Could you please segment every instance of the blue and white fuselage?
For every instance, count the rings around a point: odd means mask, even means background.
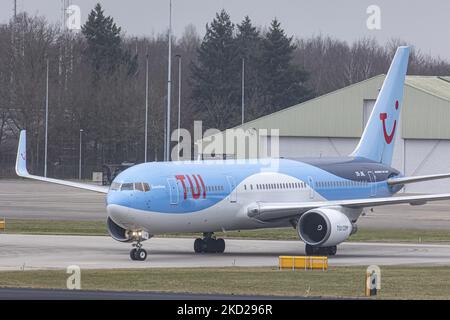
[[[213,232],[223,230],[233,230],[285,226],[291,226],[288,218],[263,221],[249,217],[248,209],[258,202],[308,202],[379,197],[389,197],[399,189],[387,185],[387,179],[399,175],[398,171],[380,163],[361,158],[339,158],[337,159],[308,159],[300,160],[276,159],[207,161],[147,163],[134,166],[118,175],[114,181],[107,197],[107,211],[114,222],[125,228],[132,229],[144,228],[151,235],[174,232]],[[146,191],[139,185],[143,183],[149,184],[150,190]]]

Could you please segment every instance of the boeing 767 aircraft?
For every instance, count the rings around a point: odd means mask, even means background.
[[[306,254],[335,255],[339,244],[347,240],[356,230],[356,223],[364,208],[404,203],[416,205],[432,201],[450,199],[450,194],[400,196],[392,197],[407,183],[450,177],[450,174],[403,177],[399,171],[391,167],[394,144],[403,97],[403,90],[409,55],[409,47],[399,47],[395,55],[364,132],[356,148],[347,158],[312,158],[297,160],[284,159],[246,160],[162,162],[144,163],[128,168],[116,177],[110,188],[43,177],[29,174],[26,167],[26,134],[24,130],[20,134],[16,164],[16,173],[22,177],[89,190],[106,194],[107,227],[112,238],[118,241],[134,243],[129,257],[134,260],[145,260],[148,254],[142,247],[142,242],[158,234],[181,232],[203,233],[203,237],[195,240],[194,251],[200,253],[225,252],[225,241],[214,236],[216,231],[284,227],[293,227],[306,245]],[[277,161],[275,166],[266,164]]]

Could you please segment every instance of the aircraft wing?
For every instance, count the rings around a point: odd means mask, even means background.
[[[403,184],[419,182],[432,180],[450,178],[450,172],[445,174],[424,175],[420,176],[403,177],[395,178],[391,178],[387,180],[388,185],[403,185]]]
[[[306,202],[281,202],[277,203],[273,202],[258,202],[248,208],[247,216],[263,221],[292,217],[300,215],[309,210],[321,207],[341,206],[351,208],[362,208],[398,204],[422,205],[430,201],[450,200],[450,193],[444,194],[423,195],[405,196],[398,196],[378,198],[353,199],[349,200],[324,201]]]
[[[18,176],[50,183],[58,184],[71,187],[92,191],[107,194],[109,189],[108,187],[75,182],[56,179],[33,175],[29,174],[27,170],[26,163],[26,131],[22,130],[20,133],[15,169]]]

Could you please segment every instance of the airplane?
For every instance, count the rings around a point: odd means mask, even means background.
[[[121,242],[132,243],[130,259],[142,261],[148,257],[141,243],[156,235],[168,233],[202,233],[204,237],[195,239],[194,248],[195,253],[223,253],[225,249],[225,240],[215,237],[214,232],[233,230],[287,227],[295,228],[299,237],[305,244],[306,255],[335,255],[339,244],[347,240],[357,229],[357,220],[365,208],[387,205],[408,203],[412,205],[421,205],[431,201],[450,199],[450,193],[443,194],[394,196],[405,184],[436,179],[450,178],[450,174],[441,174],[406,177],[391,166],[396,130],[402,104],[404,83],[407,70],[410,48],[402,45],[397,50],[359,143],[349,156],[339,158],[265,159],[264,164],[258,160],[202,160],[142,163],[126,169],[115,178],[110,187],[93,185],[38,176],[29,174],[26,167],[26,133],[23,129],[20,134],[16,164],[16,172],[18,176],[106,194],[107,228],[111,238]],[[266,165],[276,161],[276,166]]]

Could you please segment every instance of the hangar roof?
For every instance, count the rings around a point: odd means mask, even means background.
[[[235,128],[252,129],[279,129],[280,136],[315,137],[340,137],[357,138],[361,136],[364,128],[364,101],[375,100],[386,75],[379,75],[374,77],[310,100],[248,122]],[[450,139],[450,77],[426,76],[407,76],[405,84],[404,99],[401,120],[402,137],[414,139]]]
[[[413,87],[435,96],[442,98],[450,102],[450,77],[423,76],[408,76],[406,80],[406,84]]]

